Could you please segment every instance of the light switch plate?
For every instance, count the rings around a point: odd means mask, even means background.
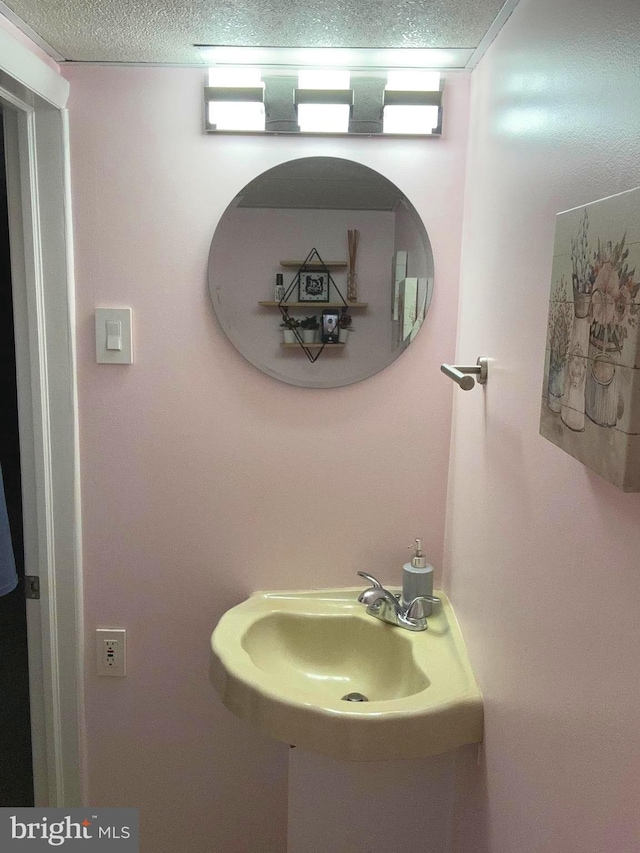
[[[132,308],[96,308],[95,317],[96,349],[96,359],[97,363],[114,364],[133,364],[132,317]],[[107,348],[109,330],[114,331],[114,326],[107,326],[112,323],[120,323],[121,349],[115,349]],[[109,341],[110,347],[114,341]]]

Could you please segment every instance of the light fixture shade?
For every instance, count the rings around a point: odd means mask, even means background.
[[[440,87],[440,72],[409,70],[389,70],[383,98],[383,133],[392,134],[432,135],[440,132],[441,120],[442,93]]]
[[[208,71],[208,82],[210,87],[260,87],[264,88],[261,69],[257,67],[222,66],[224,67],[211,67]]]
[[[439,71],[431,71],[415,69],[404,69],[400,70],[396,69],[392,69],[388,71],[386,89],[400,91],[440,91],[440,80],[441,76]]]
[[[298,77],[300,88],[294,89],[294,99],[300,131],[316,133],[348,133],[350,116],[352,112],[354,96],[353,90],[349,88],[350,74],[348,70],[341,69],[337,70],[300,70]]]
[[[207,129],[231,131],[265,131],[264,85],[259,68],[247,67],[209,68],[208,84],[205,88],[205,101],[207,105]]]
[[[438,106],[410,105],[385,105],[383,115],[383,133],[392,134],[430,135],[437,131],[440,122],[439,118],[440,110]]]
[[[221,131],[265,131],[265,111],[264,104],[253,101],[245,101],[220,100],[208,102],[208,123],[211,129]]]
[[[298,88],[303,89],[346,90],[350,89],[350,70],[341,68],[339,69],[300,69],[298,72]]]
[[[298,124],[301,132],[318,133],[348,133],[350,114],[351,107],[347,104],[307,103],[302,103],[297,106]]]

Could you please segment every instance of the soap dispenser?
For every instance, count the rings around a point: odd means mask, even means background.
[[[402,596],[402,604],[406,609],[414,599],[420,596],[433,596],[433,566],[427,563],[422,548],[422,540],[416,537],[415,544],[415,552],[411,560],[403,565]],[[430,616],[432,611],[432,603],[424,601],[423,604],[424,616]]]

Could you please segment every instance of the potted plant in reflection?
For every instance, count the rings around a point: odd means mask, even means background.
[[[339,322],[339,343],[346,343],[349,331],[351,327],[352,319],[351,315],[347,313],[343,313],[340,317]]]
[[[303,343],[314,343],[316,337],[316,333],[319,327],[319,323],[316,314],[303,319],[300,323],[302,331]]]
[[[296,330],[300,325],[300,321],[293,317],[287,315],[280,324],[280,326],[283,330],[284,343],[297,343]]]

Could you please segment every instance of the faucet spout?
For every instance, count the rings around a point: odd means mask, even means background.
[[[428,601],[439,604],[439,599],[433,596],[420,596],[414,599],[405,609],[396,596],[386,589],[373,576],[358,572],[363,577],[372,585],[359,594],[358,601],[366,605],[367,613],[387,623],[413,631],[421,631],[427,629],[427,620],[423,612],[422,601]]]
[[[366,588],[358,597],[358,601],[367,605],[367,607],[380,606],[382,602],[386,602],[394,608],[398,606],[398,602],[394,595],[381,586]]]

